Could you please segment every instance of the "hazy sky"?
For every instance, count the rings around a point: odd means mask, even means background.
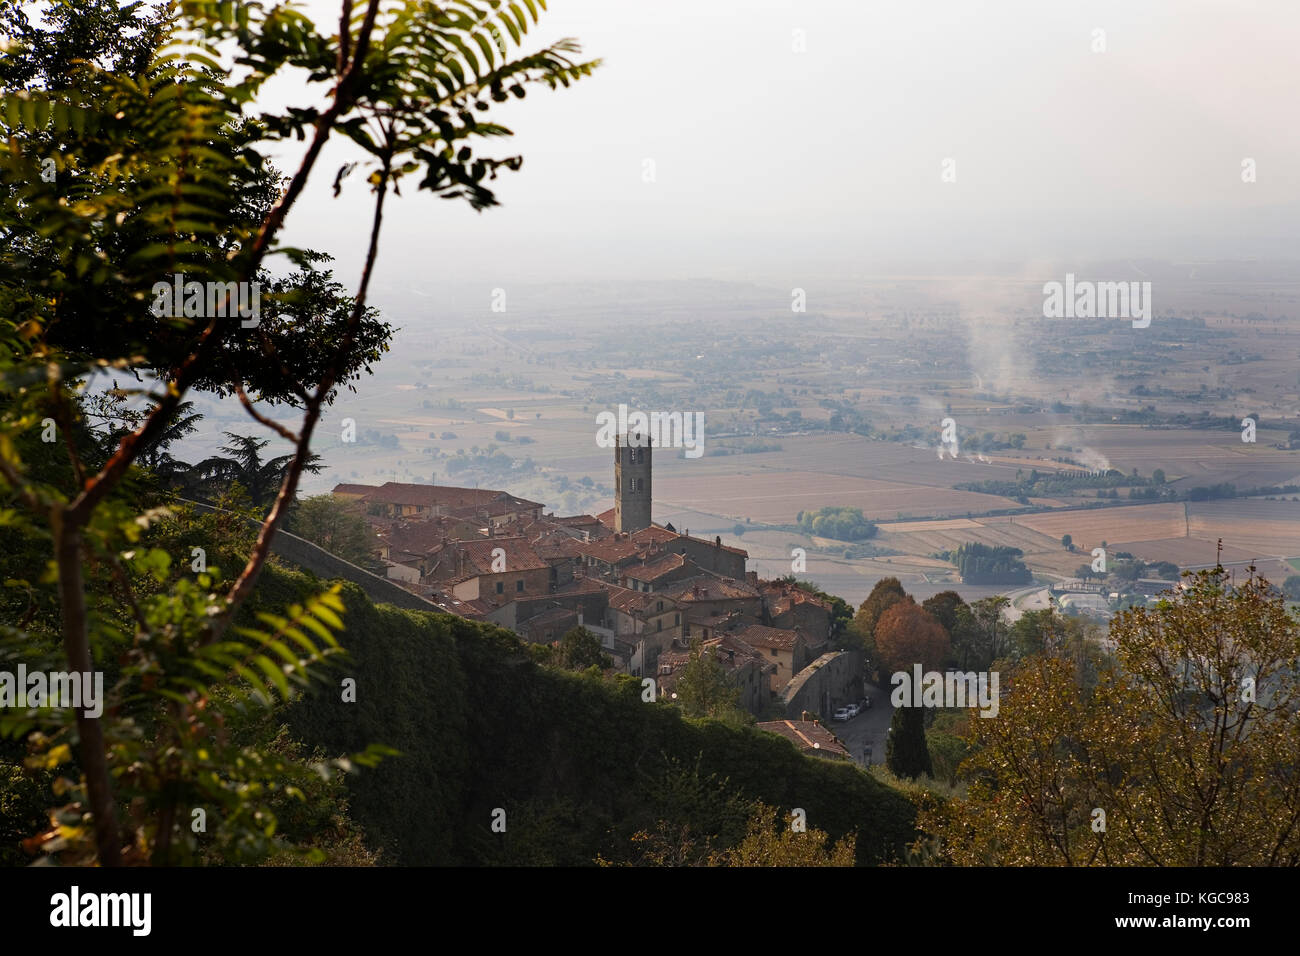
[[[514,280],[717,277],[788,281],[874,272],[894,260],[997,256],[1019,261],[1109,256],[1300,258],[1299,3],[1167,1],[761,0],[553,0],[530,44],[570,35],[606,64],[589,79],[553,94],[541,87],[493,114],[517,133],[497,154],[523,153],[524,169],[497,180],[503,207],[477,215],[466,206],[410,192],[388,206],[378,279],[385,285],[467,278],[502,285]],[[353,153],[342,144],[328,150],[314,186],[292,215],[286,239],[338,255],[340,276],[352,281],[365,239],[369,199],[358,177],[339,201],[328,194],[335,169]],[[1257,182],[1242,183],[1242,160],[1255,160]],[[337,5],[315,0],[306,7],[333,19]],[[942,182],[942,162],[955,160],[955,182]],[[1105,52],[1093,52],[1096,29],[1104,30]],[[655,182],[642,180],[646,159],[654,161]],[[807,52],[794,51],[800,29]]]

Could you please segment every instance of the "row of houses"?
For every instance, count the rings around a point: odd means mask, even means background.
[[[430,600],[450,613],[507,627],[529,641],[550,643],[577,626],[597,634],[619,670],[639,677],[654,676],[662,693],[671,694],[694,641],[715,657],[740,690],[743,707],[760,715],[801,670],[827,650],[831,627],[830,607],[822,599],[785,581],[761,581],[746,567],[748,552],[655,523],[634,531],[616,531],[614,508],[598,515],[557,516],[544,513],[543,505],[499,491],[389,482],[381,486],[339,484],[333,494],[356,503],[375,535],[375,554],[384,562],[390,579]]]

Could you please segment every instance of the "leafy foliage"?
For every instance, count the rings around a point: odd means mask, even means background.
[[[740,707],[740,691],[719,661],[712,647],[705,648],[697,639],[692,645],[688,661],[679,674],[676,685],[677,702],[688,717],[707,717],[727,720],[733,723],[745,723],[747,717]]]
[[[360,567],[382,573],[382,568],[375,559],[371,545],[374,537],[360,512],[354,504],[330,494],[307,497],[296,502],[289,519],[289,530],[335,555]]]
[[[3,600],[22,609],[4,633],[5,652],[75,672],[103,671],[112,685],[105,713],[32,710],[7,715],[2,729],[26,742],[37,770],[52,773],[60,806],[30,848],[72,862],[194,862],[205,852],[236,863],[283,851],[276,837],[276,801],[301,796],[305,757],[275,743],[268,715],[301,692],[337,654],[340,607],[336,593],[301,595],[287,608],[258,603],[259,619],[243,615],[303,472],[315,468],[308,446],[322,409],[380,358],[391,332],[366,305],[386,195],[418,173],[418,187],[484,209],[496,201],[485,181],[521,160],[478,156],[478,142],[510,133],[478,115],[530,85],[565,86],[592,71],[569,39],[517,56],[508,52],[538,20],[537,2],[357,3],[339,32],[323,31],[291,4],[196,0],[149,7],[106,0],[47,0],[34,12],[4,3],[0,16],[11,42],[0,70],[0,235],[0,494],[0,529],[30,560]],[[321,268],[321,254],[279,246],[279,233],[335,132],[364,151],[375,208],[358,292],[350,296]],[[170,518],[157,493],[160,485],[244,487],[254,507],[272,506],[238,576],[226,586],[214,569],[187,568],[146,536],[167,537]],[[185,402],[190,388],[237,396],[253,420],[294,444],[291,456],[264,461],[264,439],[236,435],[224,458],[188,470],[164,450],[194,422]],[[328,90],[320,107],[259,110],[256,97],[268,81],[296,74],[312,92]],[[284,179],[267,158],[286,138],[310,139],[297,172]],[[202,847],[177,813],[204,804],[221,818]],[[159,298],[171,280],[208,288],[176,315]],[[254,402],[301,408],[298,433],[257,410]],[[235,298],[264,287],[266,308],[251,315],[231,315]],[[272,254],[284,254],[299,271],[274,278],[264,264]],[[102,402],[88,394],[103,372],[120,376]],[[359,745],[351,763],[373,763],[380,751]],[[335,195],[357,163],[335,175]],[[131,374],[141,387],[119,387]]]
[[[797,523],[801,529],[813,535],[851,541],[865,540],[875,536],[877,529],[875,524],[865,518],[861,509],[845,507],[824,507],[816,511],[801,511],[797,516]]]
[[[1300,861],[1300,781],[1295,774],[1294,755],[1300,751],[1300,626],[1274,588],[1254,574],[1233,586],[1220,567],[1196,573],[1185,590],[1151,608],[1123,611],[1110,625],[1116,658],[1102,666],[1094,689],[1082,680],[1069,650],[1050,647],[1016,666],[996,720],[969,720],[967,738],[972,751],[961,772],[970,781],[968,798],[922,809],[923,827],[941,838],[946,858],[958,864],[1043,865],[1158,865],[1162,866],[1297,865]]]
[[[1030,571],[1020,559],[1023,553],[1020,549],[1004,546],[990,546],[975,542],[968,542],[961,545],[947,556],[957,567],[963,582],[973,584],[1027,584],[1033,579]]]
[[[942,666],[948,657],[950,646],[948,635],[938,621],[910,598],[893,603],[883,614],[875,628],[877,654],[885,667],[891,671],[911,671],[914,664],[920,664],[924,670],[931,670]]]
[[[886,744],[886,766],[896,777],[912,779],[924,775],[933,777],[934,771],[926,739],[924,724],[925,713],[922,708],[913,706],[895,708]]]

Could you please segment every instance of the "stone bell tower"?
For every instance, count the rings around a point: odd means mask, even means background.
[[[616,532],[630,532],[649,527],[651,523],[652,491],[651,478],[651,445],[648,435],[641,432],[623,436],[616,436],[615,449],[615,477],[616,491],[614,528]]]

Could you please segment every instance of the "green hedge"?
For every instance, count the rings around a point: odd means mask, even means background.
[[[786,740],[751,729],[734,730],[712,721],[687,721],[670,705],[643,703],[639,679],[613,680],[538,667],[512,632],[450,616],[373,605],[354,585],[345,585],[345,644],[352,660],[336,676],[357,679],[357,703],[343,703],[340,691],[319,692],[292,707],[287,718],[296,737],[335,753],[356,751],[371,743],[388,744],[404,754],[350,777],[351,813],[388,862],[415,865],[528,864],[589,865],[598,854],[612,861],[629,858],[631,833],[654,824],[656,809],[645,795],[671,761],[724,779],[747,799],[760,799],[785,811],[802,806],[809,824],[837,838],[856,829],[859,864],[892,860],[914,836],[912,804],[855,767],[803,756]],[[268,567],[257,589],[255,609],[283,607],[322,587],[308,575]],[[506,833],[491,832],[494,809],[506,811]]]

